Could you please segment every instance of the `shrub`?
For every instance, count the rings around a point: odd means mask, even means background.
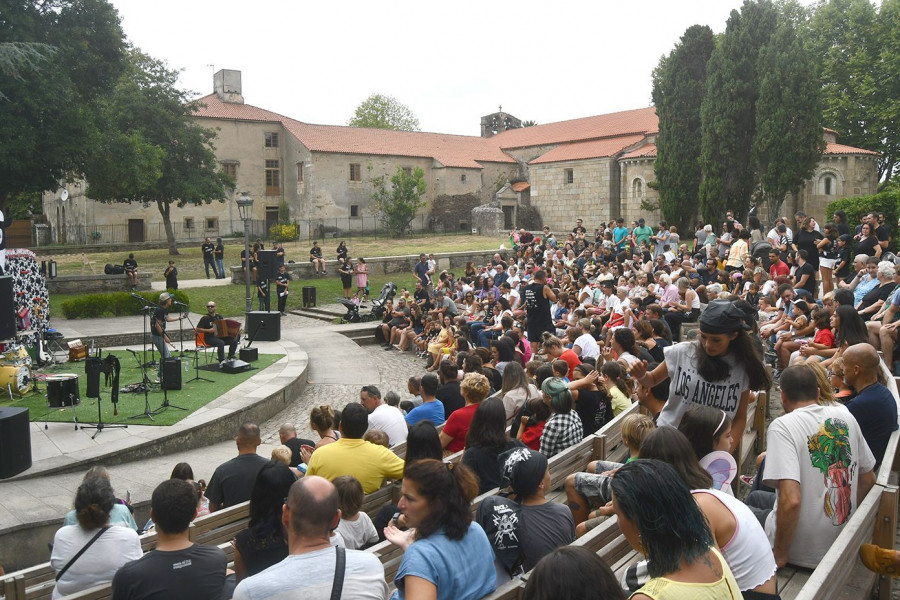
[[[111,293],[88,294],[62,302],[61,309],[66,319],[90,318],[96,318],[112,316],[130,316],[140,314],[140,307],[136,301],[129,292],[109,292]],[[151,291],[137,293],[150,304],[157,304],[160,292]],[[171,292],[176,301],[188,304],[188,296],[182,291]]]
[[[861,216],[872,211],[885,213],[885,223],[891,228],[893,235],[890,247],[895,253],[900,246],[900,238],[895,230],[898,217],[900,213],[900,189],[893,188],[874,195],[861,196],[841,199],[828,204],[826,215],[829,221],[835,210],[844,210],[847,215],[847,221],[852,231]]]
[[[295,223],[290,223],[286,224],[278,224],[274,225],[269,229],[268,236],[270,240],[283,243],[286,242],[296,241],[299,237],[299,226]]]

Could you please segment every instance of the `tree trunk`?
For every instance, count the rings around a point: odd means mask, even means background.
[[[170,203],[164,201],[158,200],[157,203],[158,208],[163,219],[163,222],[166,233],[169,251],[169,255],[179,255],[179,254],[175,240],[174,229],[173,229],[170,217]]]

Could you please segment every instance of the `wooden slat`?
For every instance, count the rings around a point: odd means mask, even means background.
[[[893,548],[897,530],[898,498],[898,489],[895,485],[884,489],[881,495],[872,538],[872,543],[885,548]],[[892,576],[879,575],[878,595],[880,600],[890,600],[892,593],[892,584],[893,580]]]
[[[517,600],[521,598],[525,587],[525,582],[522,578],[517,577],[499,587],[492,593],[482,598],[482,600]]]
[[[889,439],[882,462],[876,475],[876,484],[887,487],[890,483],[889,479],[891,471],[894,470],[894,463],[898,455],[898,448],[900,448],[900,429],[892,433]]]

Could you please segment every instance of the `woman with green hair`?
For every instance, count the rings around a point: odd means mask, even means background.
[[[547,379],[542,383],[541,388],[544,402],[551,407],[552,415],[547,421],[541,436],[540,451],[548,458],[583,440],[583,426],[578,413],[573,410],[574,403],[572,395],[567,384],[564,379],[557,377],[552,377]]]

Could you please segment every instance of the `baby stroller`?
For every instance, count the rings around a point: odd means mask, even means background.
[[[386,302],[394,298],[396,291],[396,285],[392,282],[387,282],[383,286],[377,299],[373,301],[372,309],[370,313],[365,315],[360,315],[359,309],[358,305],[349,299],[343,298],[336,299],[348,312],[342,317],[342,322],[347,323],[354,323],[380,320],[384,314]]]
[[[338,298],[337,301],[348,311],[342,318],[342,323],[357,323],[361,321],[361,317],[359,313],[359,308],[352,300],[345,298]]]

